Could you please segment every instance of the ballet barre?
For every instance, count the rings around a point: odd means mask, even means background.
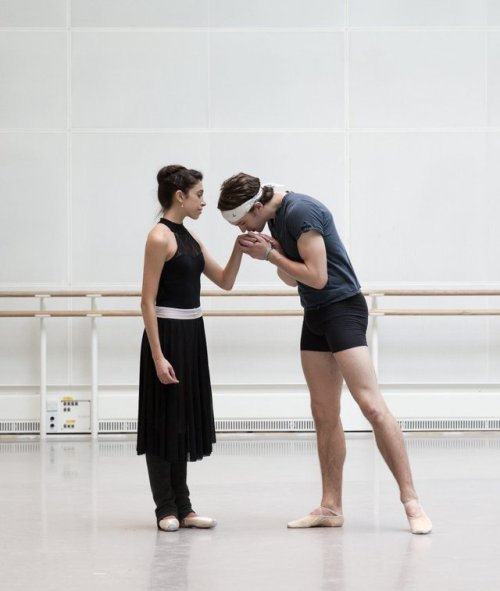
[[[143,315],[139,309],[109,309],[105,310],[16,310],[8,311],[0,310],[0,318],[20,318],[25,317],[48,318],[53,317],[66,318],[87,317],[91,318],[108,317],[138,317]],[[389,309],[369,308],[369,316],[496,316],[500,315],[500,309]],[[203,317],[245,317],[282,316],[303,316],[303,309],[292,310],[274,309],[265,310],[251,309],[214,310],[203,310]]]
[[[141,317],[141,309],[98,309],[97,302],[103,298],[129,298],[140,297],[141,292],[137,290],[103,290],[99,291],[77,290],[39,290],[37,291],[0,291],[0,298],[36,298],[39,302],[38,309],[25,310],[19,309],[8,309],[0,310],[0,318],[35,318],[39,320],[40,334],[40,439],[46,439],[47,362],[47,334],[46,321],[50,318],[89,318],[91,322],[91,434],[94,439],[98,434],[98,342],[97,319],[109,317]],[[500,308],[379,308],[379,299],[383,297],[500,297],[500,289],[368,289],[362,291],[363,295],[369,299],[369,313],[371,317],[370,348],[374,366],[378,368],[379,347],[377,318],[385,316],[435,316],[500,316]],[[277,309],[204,309],[203,317],[295,317],[304,315],[302,308],[290,309],[275,308]],[[201,292],[202,298],[252,297],[269,298],[299,296],[296,289],[239,290],[227,291],[206,289]],[[90,308],[73,310],[47,309],[47,301],[56,298],[84,298],[90,301]]]

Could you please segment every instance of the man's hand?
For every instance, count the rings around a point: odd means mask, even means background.
[[[267,241],[273,248],[275,250],[281,254],[286,256],[280,244],[276,239],[269,235],[260,233],[262,234],[258,234]]]
[[[264,237],[257,233],[249,232],[238,237],[238,242],[242,251],[255,259],[264,260],[265,256],[269,249],[270,241]]]

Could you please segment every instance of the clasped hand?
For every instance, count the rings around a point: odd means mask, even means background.
[[[252,232],[248,232],[238,237],[237,241],[243,253],[247,254],[253,258],[263,260],[265,256],[269,244],[271,244],[273,248],[281,252],[281,248],[278,242],[270,236],[263,234]]]

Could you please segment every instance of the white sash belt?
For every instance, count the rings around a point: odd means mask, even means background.
[[[182,309],[156,306],[156,314],[158,318],[163,318],[184,320],[200,318],[202,316],[202,312],[201,307],[196,308],[192,309]]]

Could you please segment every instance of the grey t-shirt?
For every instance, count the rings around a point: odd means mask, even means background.
[[[294,261],[303,262],[298,251],[297,243],[302,233],[314,230],[322,235],[325,243],[327,258],[328,281],[324,288],[316,289],[299,282],[298,289],[302,306],[306,309],[318,308],[353,296],[360,292],[360,285],[346,251],[336,229],[331,212],[319,201],[309,196],[292,192],[288,192],[285,196],[280,207],[276,213],[276,217],[268,222],[269,229],[272,235],[281,245],[287,257]]]

